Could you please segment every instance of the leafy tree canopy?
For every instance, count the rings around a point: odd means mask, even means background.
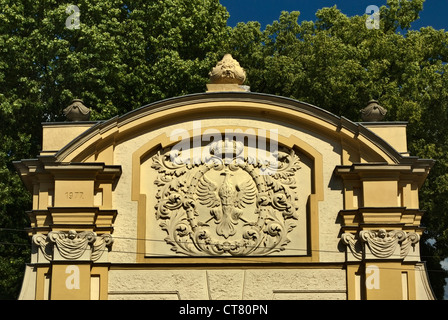
[[[92,120],[108,119],[154,101],[170,97],[204,91],[208,72],[226,52],[231,53],[247,71],[250,90],[295,98],[318,106],[355,121],[361,120],[359,111],[373,98],[388,110],[386,121],[408,121],[408,142],[411,155],[438,160],[421,192],[421,208],[427,211],[422,222],[426,229],[422,242],[422,256],[427,262],[433,287],[438,297],[442,297],[445,274],[440,267],[440,261],[448,256],[448,126],[447,112],[448,80],[445,70],[448,57],[447,32],[429,27],[412,31],[411,26],[423,8],[424,0],[391,0],[380,9],[380,29],[366,29],[366,16],[347,17],[335,7],[321,9],[317,12],[315,21],[299,21],[300,12],[282,12],[279,18],[263,30],[258,22],[239,23],[234,29],[227,26],[228,12],[217,0],[115,0],[93,1],[79,0],[76,4],[79,10],[79,28],[67,27],[67,20],[74,13],[66,11],[71,2],[52,0],[0,0],[0,132],[2,139],[0,146],[0,228],[23,229],[29,225],[25,212],[30,209],[30,199],[12,165],[12,161],[36,156],[40,152],[41,134],[40,121],[63,121],[61,110],[75,98],[81,98],[92,110]],[[0,299],[17,298],[25,262],[29,256],[27,234],[0,230]]]

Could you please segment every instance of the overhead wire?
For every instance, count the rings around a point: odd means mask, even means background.
[[[111,252],[116,253],[146,255],[146,257],[165,257],[169,258],[173,257],[180,258],[188,258],[188,256],[172,255],[164,254],[166,253],[148,252],[149,251],[144,252],[121,250],[115,249]],[[201,258],[214,258],[219,259],[219,258],[228,260],[234,258],[244,258],[245,261],[253,260],[255,262],[259,262],[259,260],[255,259],[256,255],[248,256],[240,256],[236,255],[224,256],[218,255],[220,256],[203,255],[205,256],[194,256]],[[308,253],[311,252],[334,253],[341,254],[346,251],[332,250],[313,249],[309,248],[305,249],[293,248],[286,248],[283,250],[294,251],[299,251]],[[166,243],[166,241],[159,239],[141,238],[127,237],[113,236],[113,239],[118,239],[135,241],[156,242],[161,242]],[[30,232],[26,229],[0,228],[0,231]],[[22,243],[4,242],[0,241],[0,245],[12,245],[29,246],[29,244]],[[430,255],[420,255],[421,258],[437,257]],[[426,271],[439,272],[445,272],[440,270],[428,270]],[[194,244],[193,241],[189,243]],[[283,255],[284,257],[289,255]],[[288,256],[294,256],[293,254]],[[260,255],[259,257],[264,257]]]
[[[113,235],[113,239],[119,239],[136,241],[155,242],[161,242],[166,243],[166,241],[161,239],[141,238],[129,237],[125,237]],[[342,253],[345,251],[335,250],[330,250],[314,249],[306,248],[308,249],[290,248],[285,248],[285,250],[298,251],[307,251],[330,253]],[[28,232],[31,230],[25,229],[1,228],[0,228],[0,231],[11,231],[24,232]],[[189,242],[187,241],[183,243],[190,244],[194,244],[193,242]],[[421,256],[424,257],[436,257],[434,256]],[[140,253],[136,252],[134,253],[138,254]],[[147,254],[149,253],[144,253]]]
[[[212,258],[216,260],[222,259],[223,260],[230,261],[234,259],[244,258],[244,262],[261,263],[255,256],[201,256],[195,256],[195,258]],[[188,256],[172,256],[165,254],[157,253],[153,253],[147,256],[149,258],[155,258],[158,256],[166,258],[188,258]],[[128,251],[118,250],[113,250],[112,253],[136,254],[149,254],[145,252]],[[437,272],[444,273],[448,272],[447,270],[423,269],[421,270],[416,270],[414,271],[427,272]],[[387,267],[383,266],[378,267],[379,269],[388,270],[402,270],[402,268],[394,267]],[[24,246],[28,244],[23,244],[4,242],[0,242],[0,245],[4,244],[11,245],[19,245]],[[282,264],[282,261],[276,261],[275,264]],[[107,249],[103,249],[104,252],[108,251]],[[285,265],[291,263],[284,262]],[[88,248],[84,250],[89,250]],[[262,255],[258,257],[263,257]],[[371,263],[374,264],[374,262]]]

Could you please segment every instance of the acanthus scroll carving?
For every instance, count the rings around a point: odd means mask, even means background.
[[[241,156],[244,146],[237,142],[222,141],[210,144],[210,158],[181,163],[172,160],[167,150],[160,152],[152,157],[152,167],[159,174],[154,182],[158,188],[156,196],[155,214],[160,226],[167,234],[165,240],[176,253],[187,255],[219,255],[228,254],[236,256],[255,255],[267,255],[274,252],[282,251],[289,242],[288,235],[296,225],[298,214],[295,172],[300,169],[300,160],[293,150],[279,150],[276,163],[261,161],[254,158]],[[216,155],[218,150],[225,151],[233,156],[223,158]]]
[[[342,234],[341,239],[342,243],[348,246],[354,257],[361,260],[366,252],[366,245],[368,248],[370,253],[376,258],[385,259],[392,257],[397,251],[399,249],[398,254],[400,258],[405,258],[409,253],[411,247],[418,243],[421,237],[415,232],[406,232],[402,230],[393,230],[388,232],[384,229],[380,229],[378,230],[363,230],[359,232],[358,237],[351,233],[346,233]]]
[[[45,259],[49,261],[52,260],[53,250],[53,243],[50,242],[47,235],[41,234],[34,234],[32,238],[32,242],[38,246],[40,248],[43,255]]]

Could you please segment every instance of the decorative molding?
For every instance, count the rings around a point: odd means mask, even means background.
[[[82,162],[89,157],[89,153],[83,151],[93,147],[99,141],[97,136],[101,135],[100,141],[116,141],[128,135],[128,130],[136,130],[136,126],[128,126],[124,125],[137,121],[139,126],[146,128],[150,127],[153,121],[164,121],[171,118],[181,110],[191,110],[191,112],[222,112],[221,108],[210,109],[206,102],[215,101],[225,101],[230,107],[225,112],[239,113],[246,110],[246,103],[257,103],[259,109],[269,111],[272,121],[278,120],[280,116],[286,116],[299,126],[310,121],[323,130],[344,132],[344,135],[357,137],[356,143],[362,142],[366,147],[374,152],[379,151],[384,160],[390,163],[417,162],[421,163],[422,159],[404,157],[377,135],[363,125],[351,121],[346,118],[337,116],[315,106],[288,98],[259,93],[221,92],[200,93],[167,99],[162,101],[155,102],[146,106],[132,111],[120,117],[101,122],[80,135],[59,151],[55,156],[55,161],[66,162]],[[28,166],[32,165],[29,161],[38,161],[36,159],[14,162],[15,166],[22,176],[29,174]],[[435,161],[425,160],[431,167]],[[299,112],[295,114],[289,114],[289,110]],[[301,116],[305,112],[312,118]],[[325,122],[325,126],[320,124]]]
[[[102,255],[113,243],[113,237],[109,234],[104,234],[98,237],[96,233],[91,231],[77,232],[73,230],[67,231],[52,231],[47,234],[49,235],[39,234],[35,234],[32,239],[34,243],[40,247],[42,253],[46,260],[50,261],[55,260],[54,249],[56,247],[59,254],[62,259],[71,260],[79,260],[87,254],[89,260],[95,261],[99,260]]]
[[[409,232],[411,233],[407,233],[407,236],[405,240],[401,242],[401,249],[400,253],[402,257],[404,257],[408,256],[410,249],[417,244],[420,240],[420,235],[414,232]]]
[[[73,230],[67,231],[53,231],[48,234],[48,237],[51,242],[55,243],[58,250],[60,254],[64,259],[71,260],[76,260],[80,258],[89,249],[89,245],[94,243],[96,239],[96,235],[94,232],[90,231],[81,232],[79,233]]]
[[[165,240],[176,253],[192,256],[229,254],[235,256],[258,255],[266,255],[283,250],[290,241],[287,236],[296,225],[298,214],[295,172],[300,169],[300,160],[293,150],[277,150],[275,163],[248,156],[242,156],[244,148],[241,142],[218,141],[209,145],[209,157],[177,161],[171,157],[169,149],[152,156],[152,168],[156,170],[158,175],[154,182],[157,187],[155,214],[160,226],[167,234]]]
[[[114,240],[110,234],[104,234],[99,237],[97,237],[95,243],[94,241],[91,256],[91,260],[94,261],[98,261],[101,257],[105,251],[109,251],[109,249],[112,245],[114,241]]]
[[[38,233],[38,234],[33,235],[32,240],[32,242],[38,246],[43,255],[46,260],[50,261],[52,260],[53,252],[53,243],[50,242],[48,236],[43,234]]]
[[[358,237],[351,233],[347,232],[341,235],[341,239],[342,243],[349,247],[351,252],[356,259],[361,260],[364,258],[367,251],[377,258],[384,259],[392,257],[399,250],[398,256],[403,259],[408,255],[410,248],[419,242],[420,236],[414,232],[406,232],[402,230],[393,230],[388,232],[384,229],[379,229],[377,230],[363,230],[359,232]]]
[[[348,233],[343,233],[341,236],[341,240],[343,244],[347,245],[355,258],[359,260],[362,260],[363,254],[363,247],[361,242],[356,239],[354,234],[350,233],[346,232]]]
[[[141,290],[139,291],[108,291],[108,295],[111,296],[145,296],[147,300],[148,299],[152,300],[157,299],[164,299],[175,300],[176,298],[181,301],[180,293],[178,290],[174,290],[170,291],[166,290],[159,291],[155,290]]]
[[[420,262],[415,265],[416,274],[417,272],[418,276],[422,284],[424,294],[425,292],[425,297],[429,300],[436,300],[435,296],[434,295],[433,290],[429,281],[429,278],[425,262]]]
[[[388,232],[382,228],[377,231],[365,230],[359,232],[359,237],[361,241],[367,243],[368,246],[373,255],[376,257],[385,259],[393,255],[398,245],[405,240],[407,235],[404,231],[400,230],[395,230]]]

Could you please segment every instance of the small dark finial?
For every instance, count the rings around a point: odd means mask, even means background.
[[[74,99],[70,105],[63,110],[65,116],[68,121],[88,121],[90,118],[90,114],[91,110],[87,107],[85,106],[83,101],[79,99]]]
[[[382,121],[384,118],[387,112],[388,111],[377,103],[379,102],[375,100],[371,100],[365,108],[361,110],[361,114],[363,121],[367,122],[371,122]]]

